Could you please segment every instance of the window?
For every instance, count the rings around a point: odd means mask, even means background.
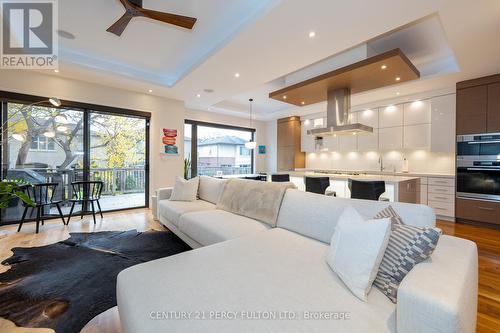
[[[244,146],[240,146],[239,149],[239,154],[242,156],[251,156],[251,150],[248,149]]]
[[[245,143],[253,139],[255,130],[251,129],[191,121],[186,121],[184,145],[185,157],[190,159],[191,163],[188,173],[190,175],[222,176],[225,175],[238,175],[253,174],[254,159],[253,152],[245,147]]]
[[[0,98],[1,116],[7,127],[7,134],[0,146],[2,159],[1,179],[21,179],[32,184],[50,182],[59,183],[54,198],[63,202],[62,207],[63,213],[68,214],[71,206],[68,200],[73,196],[71,182],[83,180],[102,180],[104,184],[100,203],[103,211],[148,206],[148,148],[149,114],[130,110],[116,109],[100,106],[66,102],[60,108],[30,103],[44,100],[44,98],[13,94],[2,92]],[[0,224],[11,223],[19,220],[24,210],[16,200],[10,207],[1,210]],[[56,213],[47,209],[46,214]],[[80,211],[80,207],[74,207],[76,212]]]
[[[55,151],[55,141],[50,138],[48,138],[42,135],[39,135],[32,139],[30,147],[30,150],[35,151]]]

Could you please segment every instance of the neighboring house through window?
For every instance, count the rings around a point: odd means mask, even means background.
[[[55,144],[54,140],[43,135],[39,135],[33,139],[31,143],[30,150],[35,151],[55,151]]]

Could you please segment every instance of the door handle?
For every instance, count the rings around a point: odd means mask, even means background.
[[[495,210],[493,208],[485,207],[477,206],[478,209],[487,211],[491,211]]]

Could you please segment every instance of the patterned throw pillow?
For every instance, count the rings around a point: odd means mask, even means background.
[[[374,283],[375,287],[382,291],[393,303],[397,303],[397,295],[399,286],[404,278],[414,266],[430,257],[438,242],[441,233],[441,229],[427,227],[421,228],[407,225],[403,223],[402,219],[393,208],[390,206],[385,209],[375,216],[375,219],[384,218],[391,218],[392,224],[392,229],[391,236]]]
[[[402,218],[399,216],[392,206],[389,205],[388,207],[384,209],[375,216],[374,219],[380,219],[389,218],[391,219],[392,227],[393,231],[395,227],[399,225],[404,225]]]

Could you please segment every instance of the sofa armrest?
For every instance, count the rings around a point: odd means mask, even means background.
[[[173,189],[173,187],[170,187],[166,188],[161,188],[157,190],[156,191],[157,199],[158,201],[163,200],[170,199]]]
[[[421,332],[431,333],[438,332],[471,333],[476,331],[476,326],[478,291],[478,256],[476,244],[467,240],[449,236],[441,236],[438,244],[430,259],[415,266],[402,282],[398,291],[397,316],[397,331],[406,333]]]

